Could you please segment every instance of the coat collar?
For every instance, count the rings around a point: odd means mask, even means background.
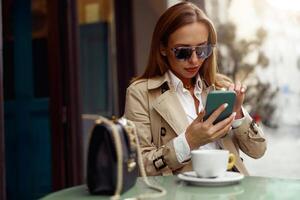
[[[180,134],[185,131],[188,125],[188,121],[187,117],[188,116],[181,114],[185,112],[175,92],[174,88],[171,84],[171,82],[170,78],[166,72],[164,75],[148,79],[148,90],[154,90],[159,89],[166,81],[170,89],[164,92],[162,94],[160,89],[156,91],[160,93],[152,103],[153,108],[157,111],[162,118],[170,125],[176,134]]]
[[[161,76],[156,76],[152,78],[149,78],[148,81],[148,90],[156,89],[162,86],[163,83],[167,82],[170,88],[172,87],[172,88],[174,87],[170,85],[171,81],[169,76],[167,72],[165,73]],[[207,83],[203,80],[201,80],[202,91],[211,90],[211,87],[207,85]]]
[[[165,92],[156,98],[154,102],[153,103],[153,107],[161,116],[172,128],[175,132],[178,135],[184,132],[186,129],[188,125],[188,120],[186,115],[184,114],[185,112],[183,108],[180,103],[179,99],[178,99],[176,94],[175,91],[170,89]]]
[[[170,80],[168,75],[166,74],[168,73],[164,73],[164,75],[160,76],[158,76],[151,78],[148,79],[148,90],[156,89],[160,87],[161,87],[162,84],[166,82],[167,82],[170,88]]]

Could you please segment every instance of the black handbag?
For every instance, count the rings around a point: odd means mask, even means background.
[[[87,184],[90,194],[112,195],[116,193],[122,193],[126,191],[134,185],[138,176],[137,154],[136,149],[136,143],[132,132],[134,128],[127,124],[122,124],[117,121],[111,121],[104,118],[95,119],[95,125],[92,131],[88,150],[87,167]]]
[[[89,143],[87,161],[87,183],[88,189],[91,194],[108,195],[114,195],[111,199],[119,199],[120,195],[135,185],[139,172],[138,170],[140,166],[140,172],[143,178],[144,183],[150,188],[159,192],[160,193],[148,193],[139,195],[138,198],[141,199],[158,198],[163,196],[167,193],[164,188],[150,184],[147,178],[142,160],[137,133],[134,123],[123,118],[116,120],[109,120],[101,116],[93,117],[86,117],[95,121],[94,127],[92,129]]]

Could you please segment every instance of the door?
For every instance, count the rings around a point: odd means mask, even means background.
[[[3,117],[3,56],[2,58],[3,53],[2,48],[3,50],[2,35],[2,1],[0,1],[0,46],[0,199],[6,200],[5,183],[5,167],[4,148],[4,131],[3,126],[4,122]]]
[[[4,83],[5,102],[4,109],[5,126],[6,178],[7,198],[12,200],[17,199],[36,199],[51,191],[51,141],[49,121],[49,89],[47,57],[47,4],[46,0],[19,0],[13,1],[5,0],[4,5],[5,14],[4,19]]]

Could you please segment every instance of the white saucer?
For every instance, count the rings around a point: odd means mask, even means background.
[[[178,178],[191,184],[203,186],[218,186],[229,185],[237,183],[244,178],[244,175],[237,172],[225,172],[224,176],[220,177],[212,178],[205,178],[197,177],[196,173],[193,171],[189,171],[191,172],[185,172],[181,174],[178,175]]]

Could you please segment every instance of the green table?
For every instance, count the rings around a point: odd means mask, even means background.
[[[300,180],[274,178],[258,177],[245,177],[240,183],[233,185],[213,187],[193,186],[181,181],[175,176],[159,176],[155,177],[149,177],[150,181],[160,185],[167,189],[168,192],[166,196],[160,199],[177,200],[195,200],[202,199],[207,200],[211,199],[234,200],[240,199],[247,200],[277,200],[275,199],[281,200],[300,199]],[[44,197],[43,200],[56,200],[60,199],[67,200],[74,200],[78,199],[83,200],[93,200],[110,199],[106,196],[93,196],[89,194],[85,185],[81,185],[56,192]],[[122,199],[135,196],[138,194],[151,190],[146,189],[146,186],[142,183],[142,179],[139,178],[135,186],[129,190],[129,191],[122,195]]]

